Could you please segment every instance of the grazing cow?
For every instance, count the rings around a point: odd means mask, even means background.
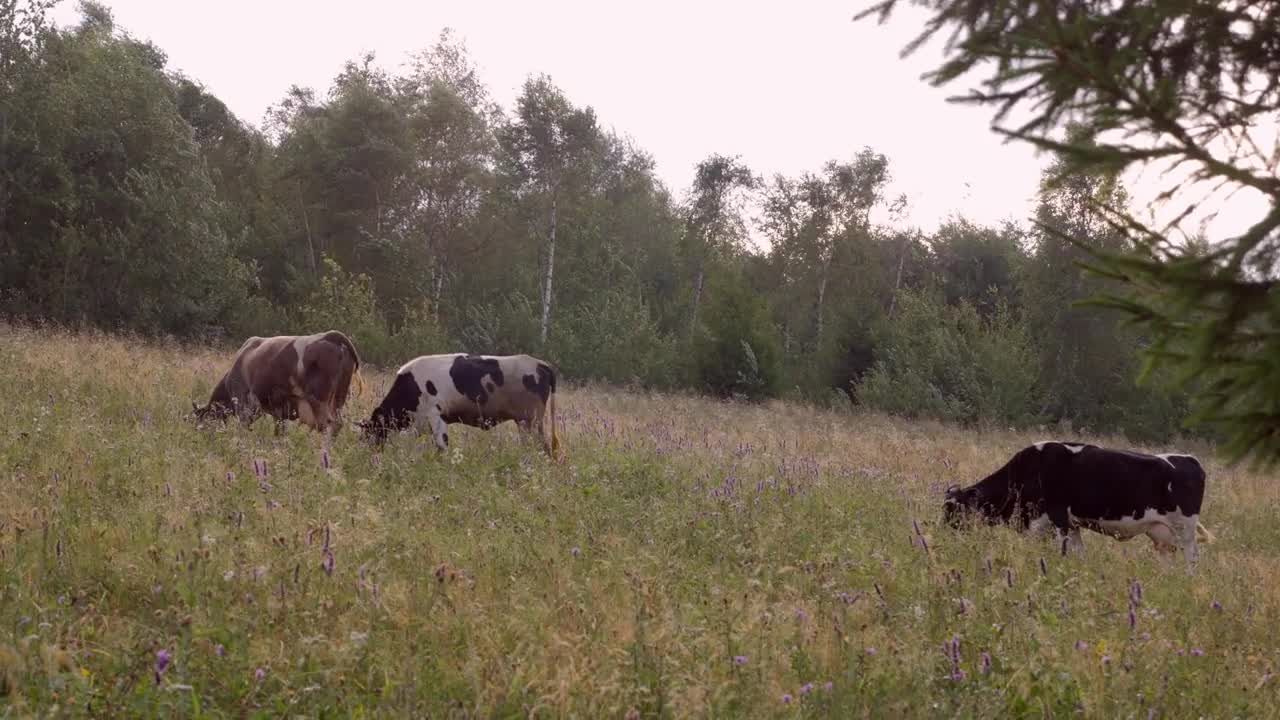
[[[455,353],[421,356],[400,367],[390,389],[368,421],[361,424],[366,437],[378,444],[384,443],[389,432],[406,430],[412,425],[419,433],[430,428],[437,447],[442,451],[448,447],[447,424],[459,423],[487,430],[504,421],[514,420],[524,435],[536,430],[549,457],[558,459],[560,447],[555,421],[556,372],[548,363],[528,355],[492,356]],[[544,426],[544,413],[550,414],[549,433]]]
[[[306,336],[251,337],[238,350],[229,369],[215,387],[208,403],[203,408],[192,403],[197,420],[213,417],[224,421],[234,413],[247,425],[251,424],[265,411],[276,419],[276,434],[282,433],[285,420],[298,420],[329,437],[341,425],[341,411],[345,404],[353,377],[359,391],[364,386],[359,371],[360,360],[354,344],[341,332],[330,331]]]
[[[1198,521],[1207,476],[1197,459],[1187,454],[1150,455],[1089,445],[1047,441],[1039,442],[1020,450],[1005,465],[981,481],[965,489],[954,484],[945,491],[944,516],[947,523],[957,528],[964,517],[976,511],[990,523],[1013,521],[1019,529],[1042,533],[1055,529],[1065,554],[1070,544],[1082,550],[1081,527],[1124,541],[1145,533],[1158,550],[1172,552],[1181,544],[1189,564],[1198,558],[1197,537],[1211,543],[1214,537]]]

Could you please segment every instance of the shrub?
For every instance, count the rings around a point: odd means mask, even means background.
[[[705,389],[717,395],[759,399],[775,396],[779,390],[781,370],[781,347],[763,301],[752,294],[750,288],[736,278],[729,277],[712,283],[703,317],[703,326],[695,340],[693,349],[700,382]]]
[[[857,389],[859,400],[871,407],[907,417],[924,417],[965,422],[982,419],[1005,424],[1021,425],[1032,421],[1036,408],[1036,369],[1034,347],[1023,323],[999,300],[990,319],[984,321],[967,301],[951,307],[928,295],[904,292],[899,301],[899,313],[885,328],[879,358]]]
[[[662,335],[643,300],[628,292],[613,290],[600,294],[595,302],[574,308],[553,327],[553,346],[551,354],[567,377],[585,380],[600,380],[621,384],[668,388],[677,384],[675,348],[671,338]]]
[[[364,362],[383,367],[396,367],[418,355],[450,352],[448,340],[433,315],[429,302],[424,299],[418,303],[404,306],[400,327],[393,332],[377,304],[371,281],[366,275],[345,272],[331,257],[323,259],[325,270],[318,286],[298,315],[302,328],[298,332],[319,332],[332,329],[346,333],[355,344]]]

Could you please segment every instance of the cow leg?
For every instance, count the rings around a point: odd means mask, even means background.
[[[1066,506],[1049,508],[1047,512],[1048,520],[1060,547],[1067,551],[1079,544],[1079,549],[1084,549],[1079,537],[1079,531],[1071,522],[1069,511]],[[1046,531],[1050,527],[1045,527]]]
[[[532,421],[532,427],[541,441],[544,451],[550,459],[554,457],[551,435],[547,430],[545,420],[545,408],[539,408],[539,412]]]
[[[1063,554],[1073,551],[1083,554],[1084,550],[1084,545],[1079,527],[1073,526],[1067,535],[1062,539],[1063,547]]]
[[[1184,516],[1177,512],[1178,521],[1177,525],[1181,533],[1182,545],[1188,566],[1189,568],[1198,561],[1199,553],[1196,535],[1196,528],[1198,521],[1198,515]]]
[[[432,431],[434,441],[437,448],[441,453],[448,449],[448,442],[447,424],[440,413],[439,406],[433,406],[428,409],[427,414],[427,419]]]

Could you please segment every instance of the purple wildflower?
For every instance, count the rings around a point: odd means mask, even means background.
[[[813,683],[811,682],[805,684],[801,687],[799,691],[801,695],[809,695],[813,691],[814,687]]]
[[[990,575],[992,572],[992,561],[990,557],[985,558],[985,569],[987,574]]]
[[[575,546],[571,549],[572,556],[576,558],[580,556],[581,552],[579,547]]]
[[[918,524],[917,520],[913,519],[912,522],[914,531],[917,536],[922,536],[922,533]]]
[[[1220,612],[1223,611],[1223,607],[1220,602],[1215,599],[1211,603],[1211,608]]]
[[[325,551],[325,557],[322,563],[322,568],[326,574],[331,576],[334,570],[335,560],[333,553],[329,551]]]
[[[795,614],[798,621],[803,622],[807,619],[808,616],[806,612],[803,608],[796,608]]]
[[[265,668],[260,667],[255,670],[254,678],[256,682],[261,683],[265,679],[267,674]]]
[[[789,693],[785,693],[781,699],[783,704],[791,704],[793,700],[793,696]]]
[[[1130,594],[1131,598],[1131,602],[1135,605],[1140,604],[1142,600],[1142,586],[1140,582],[1136,580],[1134,580],[1131,586]]]
[[[1088,643],[1082,640],[1077,640],[1075,644],[1075,649],[1078,651],[1086,651],[1089,647]]]
[[[165,649],[161,649],[156,652],[155,669],[154,675],[157,686],[161,681],[161,677],[171,663],[171,654]]]
[[[1135,610],[1135,606],[1131,603],[1129,608],[1128,615],[1128,621],[1130,630],[1136,629],[1136,625],[1137,619]]]
[[[832,691],[834,686],[832,681],[827,681],[823,686],[824,691],[828,692]]]
[[[1109,655],[1103,655],[1101,659],[1101,664],[1103,665],[1104,669],[1109,667],[1110,663],[1111,663],[1111,659]]]
[[[981,655],[981,672],[985,674],[990,672],[992,667],[992,660],[990,654],[984,651]]]
[[[233,483],[235,478],[234,472],[229,471],[226,473],[226,477],[228,484]]]
[[[225,657],[226,651],[224,646],[220,643],[215,645],[214,651],[216,656],[221,657]]]
[[[1043,556],[1039,561],[1040,568],[1043,576],[1047,576],[1048,572],[1047,568],[1047,564]]]
[[[747,664],[748,660],[747,656],[743,655],[736,655],[733,659],[733,664],[736,666],[743,666]]]
[[[330,457],[328,449],[322,449],[322,467],[327,470],[331,468]]]
[[[1190,652],[1191,656],[1199,657],[1204,655],[1204,651],[1199,648],[1192,648]]]
[[[877,654],[877,652],[876,648],[872,647],[867,647],[865,651],[867,655],[873,656]]]
[[[1006,568],[1006,578],[1008,587],[1011,589],[1013,588],[1013,573],[1011,568]]]

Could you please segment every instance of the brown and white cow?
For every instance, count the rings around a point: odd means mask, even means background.
[[[209,401],[203,408],[192,403],[197,420],[213,417],[224,421],[233,413],[249,426],[265,411],[276,419],[276,434],[281,433],[285,420],[297,420],[329,437],[341,426],[341,412],[346,402],[353,377],[359,391],[364,385],[359,373],[360,360],[354,344],[341,332],[330,331],[306,336],[250,337],[238,350],[229,369],[214,388]]]
[[[384,443],[390,432],[412,428],[421,433],[429,428],[440,451],[448,448],[447,424],[459,423],[487,430],[505,421],[514,420],[524,435],[536,431],[548,456],[556,461],[561,454],[555,419],[556,372],[549,363],[527,355],[492,356],[456,353],[420,356],[400,367],[391,387],[368,421],[361,424],[365,437],[378,444]],[[543,418],[549,414],[549,429]]]

